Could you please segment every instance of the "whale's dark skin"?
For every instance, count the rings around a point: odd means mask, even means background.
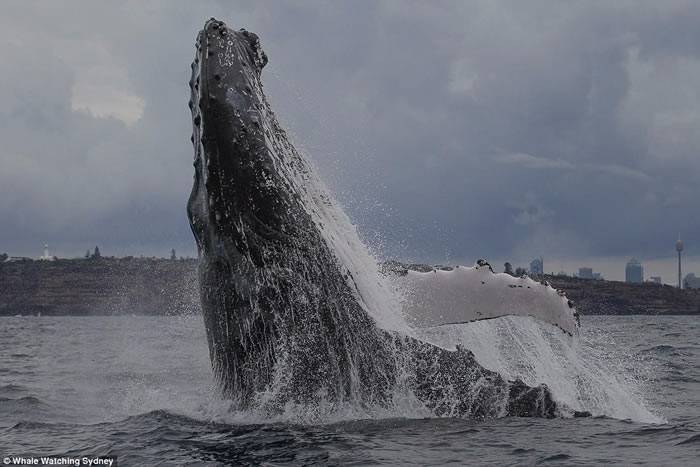
[[[202,307],[213,368],[224,395],[234,400],[240,408],[259,408],[272,412],[282,410],[287,403],[351,403],[370,408],[390,406],[398,388],[405,388],[436,415],[480,417],[503,415],[554,417],[557,409],[546,386],[530,387],[519,381],[511,382],[480,366],[468,350],[449,351],[410,337],[380,329],[359,302],[351,272],[344,268],[322,235],[323,226],[310,215],[304,184],[309,178],[310,166],[291,145],[269,106],[262,91],[261,72],[267,61],[256,34],[228,29],[225,24],[212,18],[198,35],[196,57],[192,65],[191,96],[195,176],[187,211],[200,255],[199,274]]]

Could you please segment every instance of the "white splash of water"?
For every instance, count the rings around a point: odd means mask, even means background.
[[[556,400],[575,410],[591,412],[595,416],[606,416],[648,423],[664,423],[663,419],[652,413],[645,405],[640,386],[615,362],[624,359],[620,349],[601,348],[589,339],[584,331],[580,337],[571,337],[556,328],[527,317],[510,316],[492,320],[456,325],[449,325],[422,330],[421,335],[425,340],[448,349],[461,345],[473,351],[477,360],[485,367],[498,372],[508,379],[520,378],[528,385],[547,384]]]
[[[328,191],[320,180],[316,179],[307,192],[311,201],[317,208],[313,210],[316,223],[321,223],[324,227],[321,232],[327,244],[335,254],[341,264],[351,275],[349,279],[351,288],[355,290],[360,303],[381,328],[411,334],[411,329],[403,318],[400,303],[394,295],[391,286],[386,277],[380,274],[376,260],[370,253],[360,238],[356,227],[334,199],[327,195]]]
[[[278,172],[300,197],[305,209],[311,216],[326,244],[335,255],[350,287],[354,292],[359,303],[375,321],[380,328],[411,334],[411,328],[403,318],[400,302],[395,297],[388,279],[380,274],[377,262],[360,238],[356,227],[342,209],[322,180],[318,177],[316,169],[308,157],[301,156],[291,142],[272,127],[271,122],[275,121],[275,115],[269,107],[260,109],[266,118],[261,119],[268,148],[276,162]],[[255,88],[261,102],[265,100],[260,86]]]

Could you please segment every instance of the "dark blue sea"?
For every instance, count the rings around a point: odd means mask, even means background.
[[[213,387],[202,317],[27,317],[0,318],[0,460],[12,456],[117,456],[119,466],[166,465],[638,465],[700,465],[700,317],[584,317],[577,359],[595,358],[621,374],[617,375],[629,385],[629,406],[638,407],[639,414],[630,408],[600,407],[592,418],[561,418],[549,420],[520,418],[477,420],[423,418],[410,413],[396,413],[385,418],[353,419],[351,412],[315,422],[295,418],[270,420],[233,411]],[[585,381],[591,388],[606,381]]]

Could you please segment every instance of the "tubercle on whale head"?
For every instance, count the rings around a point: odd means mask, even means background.
[[[294,228],[290,218],[291,190],[279,171],[280,157],[270,143],[278,129],[262,91],[261,72],[268,61],[256,35],[244,30],[235,31],[213,18],[207,21],[197,40],[195,60],[192,64],[191,95],[189,106],[192,113],[195,174],[193,188],[188,204],[188,216],[200,253],[222,249],[222,242],[233,242],[238,252],[262,262],[260,250],[255,247],[256,240],[284,239]]]

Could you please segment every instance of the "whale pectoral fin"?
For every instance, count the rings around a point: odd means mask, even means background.
[[[419,272],[411,269],[404,276],[393,275],[393,282],[402,290],[404,298],[403,307],[408,319],[417,327],[423,328],[470,322],[507,316],[528,316],[553,325],[572,335],[577,334],[579,325],[578,314],[571,301],[563,294],[547,284],[537,282],[527,277],[514,277],[507,274],[493,273],[490,268],[477,266],[472,268],[462,266],[451,270],[435,270],[431,272]]]

